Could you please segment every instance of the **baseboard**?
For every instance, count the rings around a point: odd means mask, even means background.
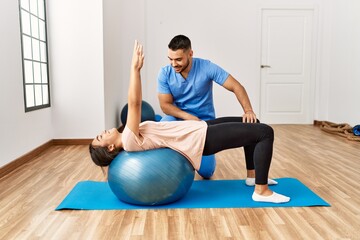
[[[89,145],[92,141],[94,139],[54,139],[52,140],[54,145]]]
[[[91,143],[93,139],[53,139],[38,147],[33,150],[14,160],[4,166],[0,167],[0,179],[4,177],[6,175],[15,170],[22,165],[30,161],[47,149],[52,146],[57,145],[87,145]]]
[[[42,152],[52,146],[53,144],[52,140],[51,140],[46,143],[25,154],[22,156],[12,161],[4,166],[0,168],[0,179],[11,172],[15,170],[22,165],[30,161],[40,154]]]

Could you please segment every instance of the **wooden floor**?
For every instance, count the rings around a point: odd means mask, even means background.
[[[248,209],[209,209],[114,211],[53,211],[79,180],[105,180],[101,170],[93,165],[89,157],[87,146],[54,146],[8,175],[0,179],[0,239],[148,239],[207,239],[333,239],[360,239],[360,142],[349,141],[344,138],[326,133],[311,125],[274,125],[275,137],[274,154],[270,174],[272,178],[293,177],[301,181],[331,205],[331,207],[278,208]],[[213,179],[245,179],[244,161],[242,149],[232,149],[217,154],[217,169]]]

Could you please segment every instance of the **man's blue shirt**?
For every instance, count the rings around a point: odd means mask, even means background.
[[[161,68],[158,78],[158,93],[165,94],[171,94],[173,97],[175,107],[176,106],[182,110],[194,115],[203,120],[215,119],[215,112],[213,100],[213,81],[222,86],[230,74],[217,65],[207,60],[196,58],[192,58],[192,67],[186,79],[179,73],[176,73],[171,64]]]

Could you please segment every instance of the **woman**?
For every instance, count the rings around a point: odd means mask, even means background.
[[[122,129],[114,129],[106,130],[97,136],[90,145],[90,152],[93,162],[100,166],[105,166],[109,165],[114,157],[122,150],[131,151],[141,151],[151,149],[167,147],[176,150],[185,156],[192,164],[197,171],[200,167],[202,155],[211,155],[223,150],[245,146],[254,146],[254,153],[252,159],[254,163],[256,176],[255,179],[255,188],[252,197],[254,201],[264,202],[281,203],[290,201],[289,197],[274,192],[268,188],[268,173],[270,166],[272,155],[274,135],[273,130],[270,126],[259,123],[242,123],[241,117],[232,117],[222,118],[206,121],[197,121],[193,120],[170,122],[157,122],[147,121],[140,124],[141,116],[141,105],[142,99],[141,78],[140,71],[143,65],[144,60],[143,47],[136,41],[135,41],[130,74],[130,80],[128,94],[128,110],[126,126]]]

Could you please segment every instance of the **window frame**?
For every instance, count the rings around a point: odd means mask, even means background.
[[[32,13],[31,4],[30,2],[35,0],[18,0],[19,6],[20,30],[22,64],[23,86],[24,102],[25,112],[28,112],[40,109],[51,107],[50,88],[50,84],[48,48],[47,23],[46,4],[46,0],[36,0],[36,10],[37,14]],[[31,58],[25,57],[24,37],[25,37],[30,39],[31,45]],[[28,14],[29,18],[28,22],[30,29],[27,30],[31,33],[24,33],[23,13]],[[43,2],[43,19],[39,11],[39,2]],[[27,75],[26,63],[31,63],[31,74]],[[38,53],[37,59],[34,59],[34,46],[38,47]],[[30,92],[32,96],[27,96],[27,87],[33,88]],[[27,9],[21,4],[27,1],[29,10]],[[37,29],[37,33],[33,33],[32,29],[35,25]],[[31,77],[32,81],[27,82],[27,77]],[[32,21],[35,17],[36,22],[34,26]],[[32,42],[37,40],[38,46]],[[43,56],[41,50],[46,50]],[[34,70],[35,63],[38,71]],[[39,26],[43,23],[43,29]],[[48,93],[44,93],[44,87]],[[28,99],[33,101],[29,104]],[[41,30],[43,30],[43,34],[41,37]],[[43,77],[47,78],[43,82]],[[45,57],[45,61],[41,58]],[[45,47],[41,48],[43,44]],[[40,75],[35,76],[36,73]],[[46,67],[43,67],[45,63]],[[36,79],[41,81],[36,81]],[[46,76],[44,74],[45,71]]]

